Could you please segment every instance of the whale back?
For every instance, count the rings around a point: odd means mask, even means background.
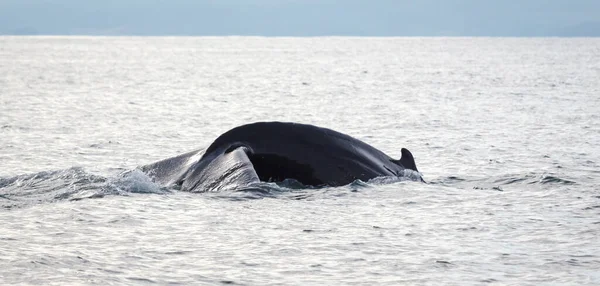
[[[294,179],[304,184],[316,186],[324,185],[335,186],[344,185],[357,180],[367,181],[373,178],[383,176],[400,176],[406,166],[397,163],[390,157],[368,144],[350,136],[330,129],[305,124],[278,122],[260,122],[240,126],[223,133],[207,148],[206,155],[226,146],[248,146],[253,152],[247,155],[261,181],[277,181],[285,179]],[[403,155],[404,160],[398,160],[407,163],[409,157]],[[415,167],[413,158],[411,167]]]
[[[420,177],[412,154],[405,148],[401,149],[402,155],[399,160],[395,160],[372,146],[348,135],[329,129],[305,124],[278,122],[259,122],[236,127],[222,134],[205,150],[195,151],[148,165],[140,168],[145,172],[152,176],[155,182],[185,191],[196,192],[216,191],[247,186],[257,182],[279,182],[288,179],[293,179],[305,185],[316,186],[338,186],[345,185],[357,180],[367,181],[374,178],[385,176],[407,177],[405,169],[416,171],[415,180]]]

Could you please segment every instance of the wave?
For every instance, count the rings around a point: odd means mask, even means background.
[[[152,178],[139,169],[129,170],[117,170],[117,174],[109,176],[103,176],[90,173],[79,167],[74,167],[68,169],[42,172],[5,178],[0,178],[0,207],[4,209],[18,208],[45,203],[64,201],[73,201],[102,198],[106,196],[127,196],[131,194],[170,194],[179,190],[162,187],[153,182]],[[278,198],[300,200],[327,194],[339,196],[380,185],[387,185],[407,181],[411,181],[415,179],[406,173],[407,177],[382,177],[373,179],[367,182],[357,180],[350,184],[340,187],[316,187],[304,185],[296,180],[288,179],[281,182],[260,182],[247,186],[228,189],[208,190],[204,193],[208,197],[232,200],[241,200],[271,198]],[[413,175],[420,178],[418,173]]]
[[[47,171],[4,178],[0,177],[0,208],[7,209],[43,203],[63,201],[74,201],[86,199],[102,198],[108,195],[125,196],[132,194],[170,194],[178,190],[163,187],[153,182],[152,178],[139,169],[129,170],[117,170],[117,174],[109,176],[103,176],[90,173],[79,167],[75,167],[67,169],[51,171]],[[304,185],[294,180],[285,180],[281,182],[273,183],[262,182],[240,188],[225,189],[218,192],[207,190],[206,195],[213,198],[236,200],[261,199],[265,198],[308,199],[325,195],[343,196],[362,189],[414,180],[410,173],[402,177],[379,177],[366,182],[357,180],[347,186],[319,188]],[[508,189],[518,189],[534,187],[561,186],[578,185],[576,181],[559,174],[543,172],[537,173],[531,172],[524,174],[506,174],[493,177],[481,178],[466,176],[451,176],[434,179],[427,183],[431,185],[438,185],[466,189],[501,191]],[[417,172],[414,177],[419,177]]]
[[[99,198],[109,195],[126,195],[132,193],[169,193],[169,189],[161,188],[152,182],[150,178],[139,170],[127,171],[113,177],[105,177],[90,173],[79,167],[75,167],[67,169],[52,171],[46,171],[33,174],[28,174],[5,178],[0,178],[0,207],[7,209],[48,202],[71,200],[72,201],[91,198]]]
[[[502,191],[506,188],[513,187],[519,188],[524,187],[541,187],[578,185],[577,182],[563,175],[552,173],[542,172],[538,173],[532,172],[522,174],[505,174],[493,177],[481,178],[466,176],[462,177],[454,176],[443,177],[429,183],[464,188],[469,188],[481,190],[491,190]]]

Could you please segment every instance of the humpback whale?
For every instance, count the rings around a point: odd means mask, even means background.
[[[236,127],[224,133],[217,138],[205,149],[194,151],[141,167],[142,171],[149,175],[157,183],[166,187],[174,187],[184,191],[196,192],[217,191],[224,189],[244,187],[260,182],[280,182],[290,178],[304,185],[317,187],[345,185],[357,180],[368,181],[374,178],[387,176],[400,177],[423,181],[417,168],[412,153],[405,148],[401,148],[401,158],[396,160],[364,142],[345,134],[330,129],[306,124],[282,122],[257,122]]]

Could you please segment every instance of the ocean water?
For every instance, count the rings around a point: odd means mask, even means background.
[[[89,285],[181,284],[188,285],[232,284],[237,285],[415,285],[600,285],[600,38],[390,38],[132,37],[0,37],[0,284]],[[207,146],[220,134],[243,123],[274,120],[300,122],[331,128],[362,140],[397,158],[402,147],[411,150],[427,184],[382,178],[335,188],[306,189],[283,185],[258,193],[253,191],[189,193],[159,187],[136,167]]]

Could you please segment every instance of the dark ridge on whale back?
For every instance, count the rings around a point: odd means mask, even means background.
[[[239,136],[240,130],[247,130],[243,133],[243,137],[250,139],[260,139],[267,130],[271,134],[291,134],[284,137],[291,137],[295,140],[306,140],[301,133],[310,131],[314,135],[321,136],[324,141],[329,137],[339,139],[346,141],[353,141],[353,144],[357,144],[361,147],[384,156],[386,156],[384,153],[374,148],[368,144],[358,139],[346,134],[341,133],[331,129],[307,124],[288,122],[280,122],[275,121],[271,122],[259,122],[238,126],[220,135],[206,150],[206,154],[213,152],[224,144],[229,143],[239,142],[243,144],[245,140],[236,140]],[[315,138],[308,138],[314,141]]]

